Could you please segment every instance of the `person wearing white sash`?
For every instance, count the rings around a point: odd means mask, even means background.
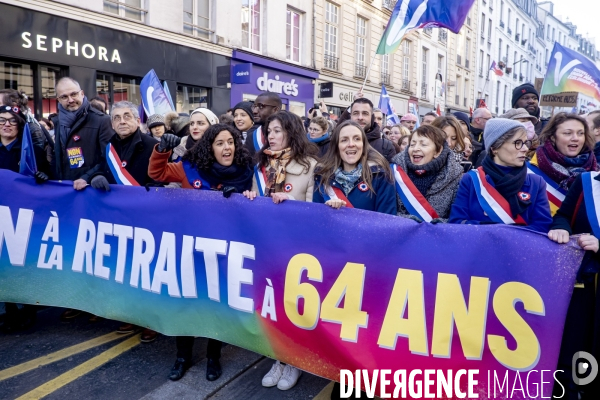
[[[464,175],[450,213],[449,223],[474,224],[489,224],[498,223],[523,225],[532,230],[547,233],[552,221],[544,179],[536,175],[527,173],[526,154],[532,142],[527,139],[527,131],[519,121],[497,118],[487,122],[484,131],[485,150],[489,153],[479,168]]]
[[[293,113],[286,111],[280,111],[268,118],[265,125],[268,143],[257,154],[258,163],[255,167],[255,172],[252,184],[252,189],[243,192],[244,196],[251,200],[259,196],[270,197],[275,205],[290,200],[312,202],[314,183],[314,169],[317,162],[315,158],[318,153],[317,147],[309,142],[301,119]],[[267,387],[276,387],[281,390],[288,390],[295,386],[302,372],[293,366],[275,361],[271,369],[262,379],[262,386]]]
[[[416,129],[409,137],[409,147],[394,157],[392,161],[405,173],[404,178],[409,180],[414,186],[408,185],[398,182],[398,215],[407,218],[413,219],[419,222],[433,220],[437,222],[445,222],[450,214],[450,210],[458,189],[463,170],[446,141],[446,135],[442,130],[431,125],[425,125]],[[433,207],[435,214],[421,215],[419,210],[425,210]],[[414,192],[415,187],[419,192]]]
[[[397,211],[396,196],[390,168],[388,163],[382,155],[370,147],[365,133],[357,123],[350,121],[345,121],[334,129],[331,138],[331,144],[327,152],[315,169],[315,188],[312,202],[323,203],[333,208],[349,207],[395,215]]]

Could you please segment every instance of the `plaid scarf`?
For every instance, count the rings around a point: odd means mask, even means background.
[[[268,149],[264,149],[264,154],[268,155],[269,164],[265,167],[266,171],[267,179],[265,183],[266,186],[265,191],[265,197],[270,197],[274,193],[284,192],[284,188],[286,177],[286,166],[290,160],[291,152],[291,148],[286,148],[286,149],[275,151]]]
[[[579,174],[584,172],[597,171],[597,165],[596,158],[592,152],[588,151],[575,157],[568,157],[557,151],[551,141],[547,140],[543,146],[538,147],[536,153],[538,162],[538,166],[542,171],[562,188],[568,190]]]
[[[359,163],[355,169],[351,171],[347,172],[340,167],[335,171],[334,175],[334,179],[341,187],[343,191],[346,196],[350,193],[362,175],[362,164]]]

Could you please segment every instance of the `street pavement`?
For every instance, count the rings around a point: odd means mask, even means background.
[[[38,312],[38,321],[32,329],[12,334],[0,334],[0,399],[46,399],[50,400],[89,399],[138,399],[149,400],[172,399],[247,399],[251,400],[290,399],[328,399],[332,384],[327,380],[304,372],[296,386],[288,391],[262,387],[261,380],[271,367],[273,361],[258,354],[229,344],[223,348],[221,362],[224,374],[213,383],[206,380],[206,338],[197,338],[195,342],[193,364],[181,381],[173,382],[166,378],[175,360],[176,347],[174,338],[161,335],[152,343],[140,343],[139,338],[140,331],[127,335],[115,333],[121,323],[103,319],[97,322],[89,322],[89,313],[68,322],[60,321],[61,308],[44,308]]]

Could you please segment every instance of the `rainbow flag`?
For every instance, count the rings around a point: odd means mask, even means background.
[[[577,92],[594,98],[600,102],[600,72],[594,63],[578,52],[562,46],[557,41],[553,49],[540,95],[554,94],[566,92]]]

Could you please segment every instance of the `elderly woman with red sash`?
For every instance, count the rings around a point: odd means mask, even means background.
[[[584,172],[576,177],[560,207],[554,217],[548,237],[558,243],[568,243],[570,235],[579,234],[577,242],[582,249],[586,251],[577,276],[577,282],[574,289],[567,314],[557,369],[566,371],[556,375],[565,388],[567,394],[566,398],[577,398],[578,388],[572,380],[571,364],[573,355],[579,351],[585,351],[592,354],[596,359],[600,359],[600,349],[598,345],[600,341],[600,297],[596,295],[596,277],[600,269],[599,239],[600,235],[600,172]],[[590,389],[594,390],[598,399],[598,383],[594,382],[594,386],[586,388],[586,395],[592,398]]]
[[[595,140],[584,118],[577,115],[562,112],[555,115],[544,128],[539,137],[540,144],[530,162],[526,163],[530,172],[542,177],[546,183],[547,194],[550,202],[551,214],[554,215],[563,202],[567,192],[580,173],[598,170],[596,158],[593,152]]]
[[[299,117],[287,111],[279,111],[268,118],[265,124],[267,136],[267,141],[256,155],[258,162],[254,169],[254,177],[252,181],[252,189],[244,192],[244,196],[251,200],[259,196],[270,197],[275,205],[290,200],[312,202],[314,183],[314,169],[317,163],[315,159],[318,153],[318,148],[308,140],[303,124]],[[288,390],[295,386],[302,372],[293,366],[275,361],[271,369],[262,379],[262,386],[267,387],[276,387],[281,390]]]
[[[458,192],[451,210],[449,222],[467,224],[491,224],[498,223],[522,225],[532,230],[545,233],[549,231],[552,220],[546,192],[546,184],[540,176],[528,173],[525,163],[527,151],[532,142],[527,139],[527,131],[519,121],[497,118],[488,121],[484,130],[485,149],[488,153],[481,166],[463,175]]]
[[[312,202],[323,203],[335,209],[347,207],[397,215],[396,197],[389,165],[386,159],[371,147],[363,130],[356,122],[346,121],[336,127],[332,134],[329,149],[315,169],[315,189]]]
[[[449,216],[451,206],[457,191],[463,171],[462,167],[455,157],[453,152],[447,144],[445,133],[440,129],[431,125],[423,125],[414,131],[409,138],[409,147],[393,158],[392,171],[394,175],[398,202],[398,215],[421,222],[445,222]]]
[[[186,151],[180,162],[172,163],[168,162],[174,148],[179,145],[179,138],[171,134],[164,134],[151,155],[148,173],[150,177],[160,182],[172,182],[181,183],[183,189],[210,190],[223,191],[226,198],[232,193],[241,193],[251,188],[252,180],[251,158],[241,142],[241,135],[232,127],[223,123],[209,126],[193,147]],[[176,336],[177,354],[176,360],[168,378],[174,381],[181,379],[192,364],[192,352],[195,338],[190,336]],[[221,354],[221,342],[210,338],[207,345],[207,363],[206,380],[213,381],[220,377],[222,371],[219,359]]]

